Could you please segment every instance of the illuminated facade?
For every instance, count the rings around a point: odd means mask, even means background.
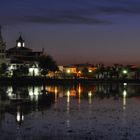
[[[11,59],[11,62],[16,61],[20,62],[21,63],[28,63],[32,64],[37,61],[39,57],[43,54],[43,51],[37,52],[33,52],[32,49],[31,49],[27,47],[25,47],[25,42],[22,38],[21,35],[20,35],[16,42],[16,46],[7,50],[6,52],[7,56]]]
[[[40,75],[40,70],[38,66],[38,59],[44,52],[44,50],[39,52],[33,52],[32,49],[29,48],[25,46],[25,42],[22,37],[21,34],[18,39],[16,41],[16,46],[7,50],[6,53],[6,54],[10,59],[10,63],[8,68],[9,72],[9,76],[12,76],[13,75],[13,71],[19,69],[23,67],[23,66],[28,68],[29,72],[28,76],[36,76]]]

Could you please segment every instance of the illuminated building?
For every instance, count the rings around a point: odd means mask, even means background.
[[[29,70],[29,75],[32,76],[38,76],[40,73],[38,65],[38,59],[42,54],[43,56],[44,50],[37,52],[32,51],[32,49],[28,48],[25,46],[25,42],[22,37],[21,34],[18,39],[16,41],[16,46],[7,50],[6,53],[6,54],[10,60],[9,66],[8,68],[9,72],[9,76],[12,76],[13,75],[13,71],[23,67],[24,66],[26,66]]]

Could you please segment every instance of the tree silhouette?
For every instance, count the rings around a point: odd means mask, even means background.
[[[2,63],[0,69],[0,75],[5,75],[8,67],[5,63]]]
[[[40,57],[38,61],[39,61],[39,66],[42,70],[42,74],[44,75],[48,74],[49,71],[53,72],[58,71],[58,67],[56,63],[50,55],[44,55],[40,56]]]

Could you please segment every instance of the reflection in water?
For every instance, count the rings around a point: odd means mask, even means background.
[[[30,97],[31,101],[35,101],[33,100],[38,101],[38,97],[41,93],[41,87],[36,87],[32,86],[34,87],[28,87],[28,93]]]
[[[35,86],[23,87],[15,87],[9,86],[7,87],[0,87],[0,110],[5,110],[5,112],[9,112],[10,114],[14,115],[16,119],[15,119],[18,124],[21,125],[24,120],[24,115],[26,115],[32,112],[33,111],[43,110],[49,107],[54,101],[55,97],[53,93],[44,92],[43,87],[44,86],[39,87]],[[56,89],[55,91],[57,91]],[[55,93],[56,95],[56,92]]]
[[[88,93],[89,100],[89,104],[93,103],[92,102],[92,92],[90,90]]]
[[[17,106],[17,110],[16,121],[19,123],[17,124],[21,124],[24,120],[24,115],[20,107],[21,106]]]
[[[70,109],[70,91],[68,90],[66,94],[67,96],[67,116],[66,125],[68,129],[70,126],[70,121],[69,117]]]
[[[123,110],[127,109],[126,108],[126,103],[127,91],[127,83],[122,84],[124,85],[123,94]]]
[[[125,111],[126,107],[126,99],[127,93],[126,89],[124,89],[123,94],[123,108]]]
[[[55,106],[55,110],[52,114],[57,110],[59,115],[59,111],[63,113],[66,115],[63,121],[64,121],[65,127],[70,129],[74,123],[71,121],[75,120],[71,117],[71,114],[76,110],[78,113],[78,111],[82,111],[84,109],[84,104],[88,104],[85,108],[87,110],[90,117],[88,119],[93,120],[91,119],[95,118],[96,122],[98,117],[102,117],[102,115],[96,116],[96,114],[92,115],[92,114],[96,112],[96,107],[97,105],[97,107],[103,102],[104,104],[104,99],[107,99],[107,101],[114,100],[119,102],[120,100],[117,99],[121,99],[121,110],[123,110],[122,118],[121,123],[123,120],[123,125],[126,126],[127,110],[128,109],[127,104],[128,104],[127,99],[133,97],[134,97],[138,98],[140,91],[140,87],[137,85],[131,85],[126,83],[120,84],[99,84],[87,85],[83,85],[79,83],[80,84],[74,85],[61,86],[53,85],[34,86],[24,87],[6,86],[0,87],[0,129],[1,127],[2,121],[3,123],[5,117],[5,113],[7,112],[14,116],[16,121],[19,126],[24,123],[22,122],[27,120],[26,119],[25,115],[26,116],[34,112],[43,112],[47,110],[51,110]],[[79,118],[83,117],[87,117],[83,115],[84,111],[79,115]],[[94,102],[95,101],[93,100],[98,101],[99,105]],[[109,109],[107,109],[104,111],[106,114]],[[103,109],[101,108],[97,110],[101,111]],[[96,106],[92,106],[94,104],[96,104]],[[93,112],[93,107],[94,107],[94,111]],[[79,110],[77,110],[77,106]],[[92,129],[92,124],[91,127]]]
[[[56,85],[55,88],[55,92],[54,90],[55,96],[55,104],[57,102],[58,94],[58,89]]]
[[[81,100],[81,84],[79,82],[78,89],[78,104],[80,104]]]
[[[68,89],[67,94],[67,104],[69,107],[70,99],[70,91]]]

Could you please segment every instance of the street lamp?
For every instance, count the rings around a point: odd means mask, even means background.
[[[123,70],[123,74],[127,74],[129,72],[127,70]]]

